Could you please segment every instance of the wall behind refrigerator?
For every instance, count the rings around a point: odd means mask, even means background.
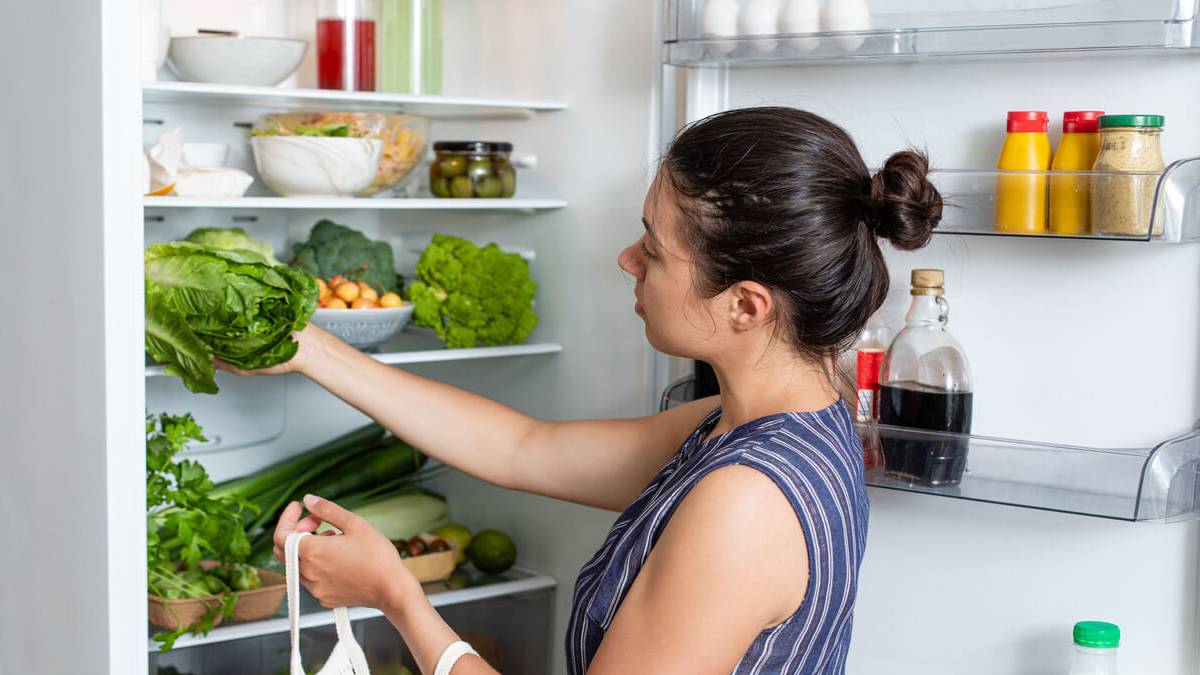
[[[651,152],[652,100],[657,51],[653,34],[655,4],[638,0],[598,3],[525,0],[445,0],[445,94],[565,100],[570,109],[519,122],[437,123],[434,138],[481,138],[514,141],[518,152],[538,155],[538,173],[568,200],[569,208],[520,219],[511,216],[347,213],[325,214],[300,213],[282,217],[293,239],[324,214],[389,240],[434,227],[482,240],[536,249],[533,272],[540,285],[538,336],[562,343],[560,356],[422,366],[410,370],[461,385],[544,419],[642,415],[651,405],[649,354],[639,320],[632,312],[632,285],[615,266],[619,250],[639,236],[641,207]],[[576,572],[600,544],[615,514],[496,489],[459,474],[438,482],[451,504],[452,516],[476,528],[497,527],[512,533],[520,548],[519,563],[558,577],[558,627],[553,638],[555,672],[562,672],[562,635]],[[203,461],[218,478],[256,468],[364,422],[362,416],[304,380],[286,378],[286,432],[271,442],[236,450],[203,454]],[[311,2],[262,2],[251,16],[240,15],[243,4],[225,0],[201,6],[181,0],[165,0],[163,18],[177,35],[199,26],[237,29],[256,34],[300,34],[311,29]],[[245,408],[229,402],[268,386],[221,376],[223,407],[201,397],[179,397],[179,382],[151,382],[148,405],[154,411],[159,387],[174,388],[169,400],[205,409],[201,424],[218,430],[240,426],[229,419]],[[270,228],[282,218],[271,213],[258,224],[265,239],[280,245],[282,233]],[[308,59],[294,78],[299,85],[312,85]]]
[[[1191,673],[1197,669],[1196,570],[1197,526],[1126,524],[872,490],[873,511],[850,666],[850,673],[990,674],[1067,672],[1070,628],[1075,619],[1103,618],[1123,628],[1122,669],[1132,672]],[[975,374],[975,433],[1107,447],[1155,443],[1190,428],[1197,417],[1198,367],[1196,343],[1200,330],[1199,247],[1135,243],[942,237],[918,253],[889,253],[893,285],[884,313],[893,331],[902,326],[911,267],[945,267],[952,328],[965,347]],[[1200,128],[1193,123],[1200,96],[1190,84],[1200,72],[1200,63],[1190,57],[1089,56],[966,62],[941,61],[734,71],[729,78],[729,106],[790,105],[820,113],[847,127],[873,167],[907,143],[928,149],[936,167],[992,168],[1004,137],[1004,116],[1008,109],[1047,109],[1056,143],[1064,109],[1165,113],[1164,153],[1168,160],[1200,153]]]

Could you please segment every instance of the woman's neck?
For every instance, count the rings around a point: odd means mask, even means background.
[[[759,418],[783,412],[801,412],[821,410],[835,403],[840,398],[831,381],[833,364],[815,363],[792,354],[782,354],[769,352],[753,359],[734,358],[712,363],[720,387],[722,415],[713,433],[722,433]]]

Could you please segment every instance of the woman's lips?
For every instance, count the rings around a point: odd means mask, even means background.
[[[640,302],[635,302],[634,310],[636,314],[640,316],[644,316],[644,310]]]

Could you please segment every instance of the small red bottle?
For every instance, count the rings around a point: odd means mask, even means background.
[[[317,37],[318,86],[323,89],[332,89],[354,91],[375,91],[377,10],[374,0],[321,0],[318,8]]]

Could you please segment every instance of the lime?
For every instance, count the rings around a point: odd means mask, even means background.
[[[467,558],[466,551],[471,542],[472,538],[470,530],[463,525],[455,524],[449,524],[438,528],[432,534],[451,543],[455,546],[456,552],[455,559],[456,565],[460,565],[466,562]]]
[[[475,535],[466,551],[470,560],[479,571],[490,574],[498,574],[508,569],[514,564],[516,557],[516,547],[510,537],[504,533],[496,530],[484,530]]]

